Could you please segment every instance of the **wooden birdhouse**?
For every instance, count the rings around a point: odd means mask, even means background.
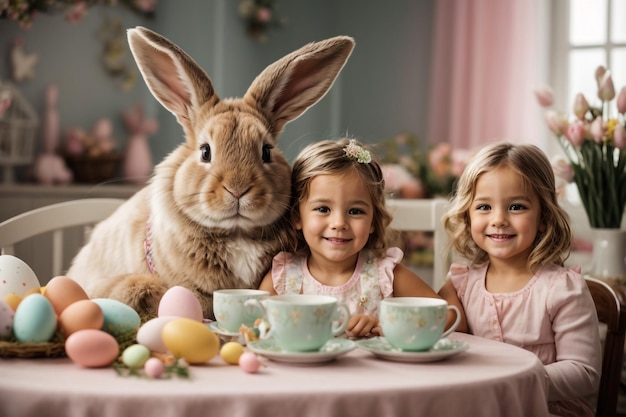
[[[34,109],[19,90],[12,84],[6,81],[0,81],[0,166],[5,184],[14,182],[14,168],[18,166],[29,165],[33,162],[34,158],[35,135],[39,124],[39,119]]]

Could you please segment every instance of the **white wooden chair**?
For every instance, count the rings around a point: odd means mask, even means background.
[[[51,278],[62,274],[69,267],[69,263],[80,247],[84,244],[93,225],[104,219],[114,212],[126,200],[114,198],[88,198],[63,202],[42,207],[17,215],[0,223],[0,254],[10,254],[18,257],[31,266],[42,284],[46,283]],[[38,270],[32,266],[36,260],[43,260],[47,268]],[[33,240],[40,240],[48,238],[48,245],[35,244]]]
[[[434,254],[433,279],[432,286],[435,291],[439,291],[445,280],[451,263],[451,258],[448,253],[447,248],[449,240],[446,232],[443,226],[442,219],[448,205],[448,200],[441,198],[433,199],[387,199],[387,205],[393,217],[391,227],[396,230],[405,231],[420,231],[433,232],[434,236]]]

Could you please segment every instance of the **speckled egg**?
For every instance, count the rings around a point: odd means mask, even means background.
[[[10,337],[13,333],[13,327],[14,315],[15,313],[11,307],[4,301],[0,300],[0,339],[5,339]]]
[[[8,295],[14,293],[23,298],[31,290],[40,288],[40,284],[38,279],[32,269],[22,260],[12,255],[0,255],[0,299],[4,299]]]
[[[101,329],[117,338],[132,331],[136,331],[140,327],[141,321],[139,314],[131,307],[119,301],[112,299],[98,298],[90,300],[99,305],[102,310],[104,317],[104,323]]]

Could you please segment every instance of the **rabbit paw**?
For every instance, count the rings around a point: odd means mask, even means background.
[[[168,289],[167,285],[154,275],[146,274],[135,274],[131,275],[125,275],[118,278],[116,282],[110,287],[109,297],[116,299],[128,305],[137,311],[143,319],[149,319],[157,316],[159,303],[163,295]]]

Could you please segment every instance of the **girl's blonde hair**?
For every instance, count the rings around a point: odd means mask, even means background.
[[[311,180],[319,175],[331,175],[344,174],[351,171],[356,172],[365,184],[369,192],[373,205],[373,231],[370,235],[365,247],[369,249],[378,257],[383,256],[387,245],[385,237],[385,232],[391,221],[392,217],[387,208],[385,201],[384,180],[381,168],[372,149],[352,139],[344,138],[336,140],[324,140],[309,145],[301,151],[294,161],[292,171],[292,192],[291,217],[294,221],[299,219],[299,204],[307,198]],[[345,150],[351,141],[355,145],[359,146],[371,155],[371,161],[367,162],[348,156]],[[302,233],[297,233],[298,237],[294,246],[293,251],[300,254],[308,254],[309,250]]]
[[[545,232],[539,232],[528,260],[529,270],[535,272],[539,267],[554,263],[562,266],[569,255],[572,237],[568,214],[560,207],[557,199],[554,174],[548,158],[538,147],[529,144],[515,145],[508,143],[495,143],[482,148],[467,166],[459,179],[456,190],[452,197],[450,209],[443,218],[444,225],[451,239],[451,248],[474,265],[485,264],[488,260],[488,254],[477,246],[471,236],[469,210],[475,195],[476,183],[483,173],[505,166],[515,171],[521,178],[528,193],[534,193],[540,204],[540,224],[545,225]]]

